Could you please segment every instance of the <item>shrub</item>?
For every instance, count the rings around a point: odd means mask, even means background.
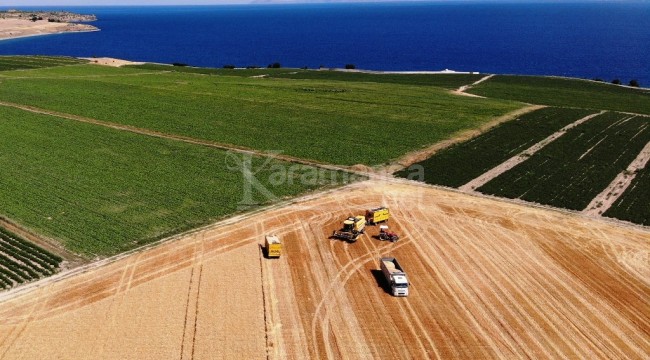
[[[639,82],[635,79],[631,80],[630,79],[629,86],[636,87],[640,87],[640,86]]]
[[[235,65],[229,64],[227,64],[222,67],[225,69],[235,69]]]
[[[356,66],[353,64],[346,64],[345,67],[345,69],[356,69]]]

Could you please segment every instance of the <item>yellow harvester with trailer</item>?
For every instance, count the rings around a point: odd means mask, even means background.
[[[265,238],[265,248],[266,254],[268,258],[279,258],[281,254],[282,245],[278,236],[276,235],[267,235]]]

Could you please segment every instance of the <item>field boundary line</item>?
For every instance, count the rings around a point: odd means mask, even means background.
[[[465,130],[459,132],[447,139],[435,143],[422,149],[407,153],[391,163],[391,164],[384,167],[383,171],[389,173],[393,173],[404,169],[418,162],[423,161],[440,151],[451,146],[462,142],[467,141],[480,135],[505,122],[507,122],[525,114],[548,107],[545,105],[537,105],[527,104],[526,106],[497,117],[484,124],[477,128]]]
[[[485,76],[478,80],[470,84],[466,85],[464,85],[453,91],[451,92],[458,95],[462,95],[476,97],[483,98],[485,97],[473,94],[466,93],[466,91],[483,82],[487,81],[496,75],[494,74],[490,74],[486,76]]]
[[[599,194],[597,195],[583,211],[586,215],[599,216],[606,212],[626,191],[627,189],[632,183],[639,171],[645,168],[650,160],[650,142],[648,142],[635,159],[630,164],[627,168],[617,175],[615,179]]]
[[[273,159],[336,171],[342,171],[359,175],[368,176],[367,172],[356,170],[352,167],[339,166],[282,154],[274,154],[241,146],[199,139],[181,135],[177,135],[126,125],[70,114],[4,101],[0,101],[0,106],[9,107],[37,114],[51,116],[60,118],[104,127],[116,130],[129,132],[146,136],[198,145],[260,157]]]
[[[535,144],[523,151],[477,177],[466,184],[459,187],[459,190],[464,191],[472,191],[484,185],[488,182],[518,165],[526,160],[545,147],[565,134],[570,130],[595,117],[603,114],[607,111],[603,111],[586,116],[562,128],[551,135]]]

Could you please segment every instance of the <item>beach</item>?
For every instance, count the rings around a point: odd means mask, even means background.
[[[35,36],[55,34],[74,32],[81,32],[100,31],[97,27],[86,24],[67,22],[49,22],[46,20],[33,21],[25,19],[18,19],[10,18],[8,19],[0,19],[0,40],[12,39]]]

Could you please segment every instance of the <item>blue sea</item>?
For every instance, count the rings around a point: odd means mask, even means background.
[[[359,68],[378,70],[436,70],[447,69],[493,73],[555,75],[610,80],[618,78],[625,83],[635,78],[644,86],[650,86],[650,1],[553,3],[489,2],[451,2],[423,3],[268,5],[149,7],[90,7],[56,8],[97,15],[99,20],[93,23],[102,31],[91,33],[69,34],[0,41],[0,54],[31,54],[112,57],[134,60],[170,63],[179,62],[197,66],[221,67],[226,64],[264,66],[275,61],[290,67],[341,67],[351,62]]]

